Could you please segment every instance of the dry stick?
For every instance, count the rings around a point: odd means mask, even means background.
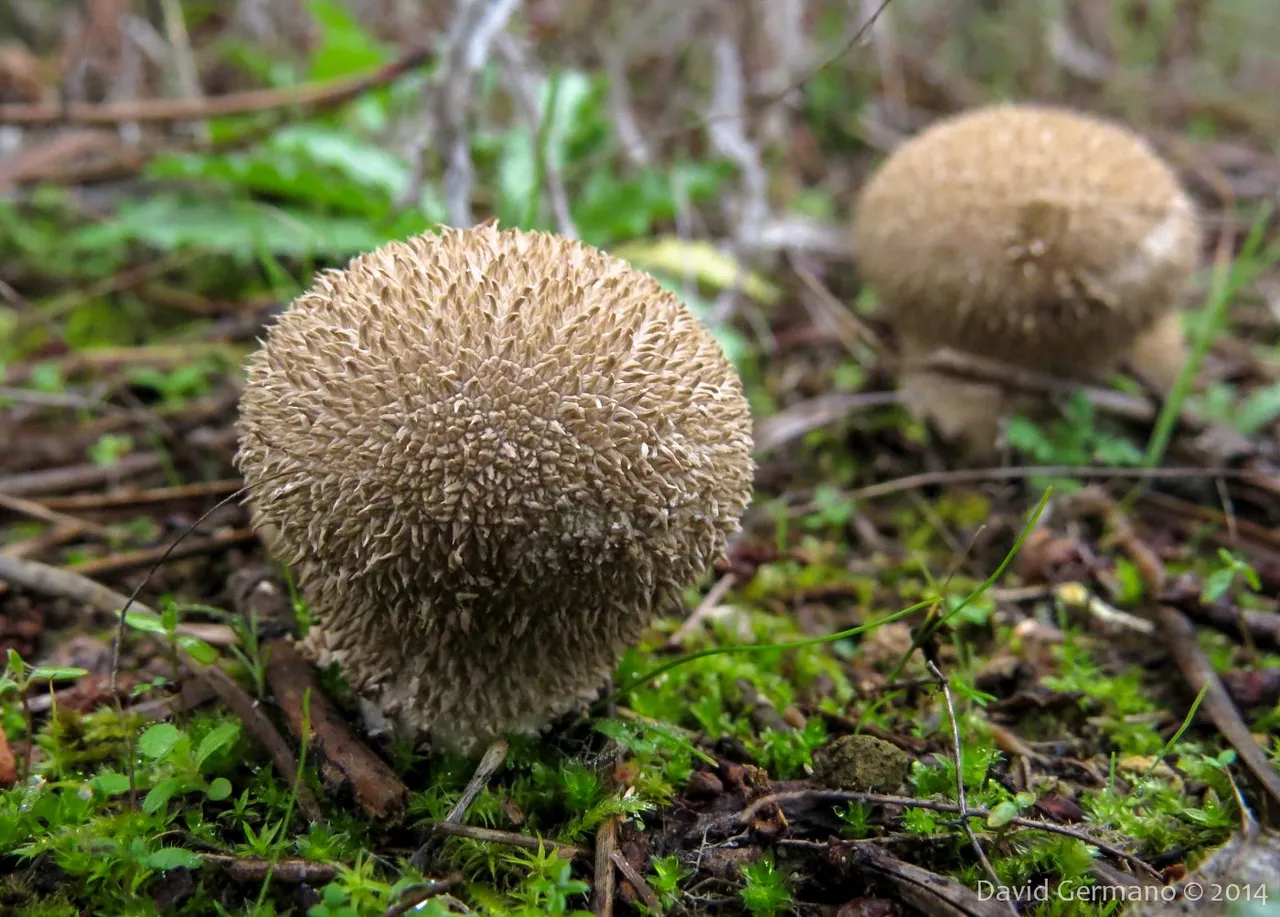
[[[453,824],[460,824],[471,804],[506,759],[510,747],[506,740],[500,739],[491,744],[483,756],[464,792],[448,813],[445,822]]]
[[[587,851],[575,846],[518,833],[445,822],[432,823],[430,830],[437,835],[466,838],[479,841],[503,844],[534,850],[549,848],[564,858],[575,858],[587,856]]]
[[[384,917],[400,917],[416,909],[429,899],[443,894],[463,882],[462,874],[455,873],[439,880],[431,880],[425,883],[408,888],[402,894],[399,902],[388,908],[384,913]]]
[[[969,815],[964,784],[963,761],[963,753],[958,722],[948,680],[932,660],[927,660],[927,667],[934,676],[943,693],[951,724],[956,773],[957,797],[960,811],[959,820],[964,831],[968,837],[982,867],[994,884],[997,889],[1004,890],[1005,886],[989,861],[972,828]],[[1018,912],[1009,900],[1009,910],[1016,917]]]
[[[110,492],[102,494],[83,494],[44,498],[40,504],[52,510],[88,511],[145,506],[213,496],[226,496],[244,487],[242,479],[225,479],[221,480],[142,490],[129,490]]]
[[[232,529],[209,536],[190,540],[176,547],[165,545],[114,554],[84,561],[71,565],[66,569],[86,576],[120,572],[135,569],[153,564],[161,559],[177,559],[213,553],[225,548],[255,540],[257,536],[254,529],[247,527]]]
[[[756,424],[754,452],[758,455],[763,455],[814,430],[842,420],[857,412],[894,405],[902,401],[899,391],[871,391],[867,392],[828,392],[794,404],[771,416],[762,419]]]
[[[960,813],[960,807],[955,804],[895,795],[832,790],[799,790],[772,794],[758,799],[745,809],[731,817],[737,825],[749,825],[761,809],[793,801],[816,802],[850,802],[868,805],[886,805],[919,808],[942,813]],[[1015,816],[1009,824],[1062,835],[1092,846],[1153,876],[1159,877],[1159,872],[1135,855],[1085,833],[1062,825]],[[991,814],[987,807],[970,807],[967,814],[973,818],[985,818]]]
[[[1156,419],[1157,411],[1148,400],[1098,386],[1082,385],[1069,379],[1039,372],[945,348],[930,355],[915,365],[920,369],[931,370],[974,381],[993,383],[1009,389],[1047,395],[1063,395],[1083,390],[1093,405],[1114,415],[1138,422],[1149,422]],[[1195,418],[1185,414],[1183,421],[1194,426],[1198,423]]]
[[[1229,532],[1225,540],[1220,541],[1223,547],[1234,548],[1242,538],[1253,540],[1273,551],[1280,551],[1280,534],[1267,527],[1246,519],[1238,519],[1219,509],[1194,503],[1160,492],[1149,491],[1141,495],[1141,501],[1159,512],[1169,515],[1186,523],[1187,517],[1221,526]]]
[[[1198,594],[1172,594],[1163,600],[1196,622],[1202,623],[1232,638],[1272,652],[1280,649],[1280,613],[1239,608],[1235,603],[1220,601],[1210,604],[1202,602]]]
[[[84,603],[109,614],[121,615],[126,604],[145,614],[156,615],[153,610],[79,574],[29,560],[0,555],[0,577],[27,589]],[[234,679],[218,668],[201,664],[179,648],[178,657],[192,671],[201,677],[230,709],[240,717],[246,727],[266,748],[283,779],[292,786],[297,782],[297,766],[291,750],[276,729]],[[320,809],[305,786],[299,784],[298,804],[308,818],[317,822],[321,817]]]
[[[616,851],[610,856],[614,863],[627,881],[635,888],[638,895],[651,913],[658,914],[661,910],[661,903],[656,894],[643,877],[620,851]]]
[[[894,857],[874,843],[850,842],[846,849],[851,850],[845,867],[861,874],[874,876],[878,884],[890,885],[904,904],[915,913],[927,914],[931,917],[997,917],[1006,913],[1000,902],[981,896],[971,888],[956,881]]]
[[[613,814],[605,818],[597,831],[595,848],[592,911],[595,917],[612,917],[614,909],[614,900],[616,888],[614,856],[617,852],[617,832],[620,816]]]
[[[201,853],[200,857],[204,862],[225,866],[229,877],[234,881],[245,883],[260,883],[268,878],[286,884],[307,884],[319,886],[327,883],[340,872],[337,865],[300,859],[284,859],[276,861],[254,858],[239,858],[223,854]]]
[[[303,658],[285,635],[261,639],[260,650],[265,662],[265,677],[293,735],[306,743],[319,760],[321,775],[330,794],[348,787],[358,806],[368,815],[379,820],[395,820],[401,816],[409,790],[389,766],[354,735],[346,721],[318,685],[311,664]],[[274,625],[291,618],[290,600],[283,589],[272,578],[273,571],[266,566],[241,570],[231,577],[228,586],[235,608],[246,620],[255,619],[259,625]],[[304,701],[309,696],[310,735],[303,735]]]
[[[54,548],[65,544],[78,538],[81,534],[79,528],[69,528],[61,527],[54,529],[50,532],[37,538],[11,542],[0,548],[0,555],[19,557],[27,557],[36,556]],[[7,591],[7,586],[0,582],[0,596]]]
[[[0,104],[0,124],[48,124],[65,123],[95,125],[114,125],[121,122],[172,122],[257,113],[291,107],[313,108],[339,105],[371,89],[389,83],[429,60],[433,54],[429,48],[417,46],[396,60],[367,74],[352,78],[313,83],[286,89],[260,89],[202,99],[154,99],[102,105],[73,103],[62,106],[19,104]]]
[[[0,478],[0,493],[12,496],[28,496],[96,487],[113,480],[118,480],[141,475],[161,467],[162,459],[154,451],[123,456],[116,464],[105,467],[88,463],[47,470],[20,473]]]
[[[1159,619],[1172,653],[1191,691],[1197,695],[1207,687],[1203,703],[1203,708],[1220,733],[1227,739],[1249,770],[1273,799],[1280,803],[1280,775],[1264,750],[1253,737],[1209,659],[1197,642],[1195,628],[1182,612],[1162,603],[1158,608]]]
[[[25,516],[54,524],[64,529],[74,529],[81,533],[91,534],[97,537],[106,537],[107,531],[103,526],[56,511],[38,502],[11,495],[0,493],[0,507]]]
[[[443,826],[461,827],[461,823],[469,807],[505,760],[509,750],[509,743],[503,739],[499,739],[490,745],[482,757],[471,779],[460,797],[447,814],[443,822],[434,823],[430,830],[436,835],[450,833]],[[430,861],[436,850],[435,838],[429,838],[413,854],[411,862],[419,871],[426,872]]]
[[[716,608],[727,593],[737,582],[736,574],[728,573],[715,583],[694,611],[677,629],[666,642],[665,649],[677,649],[682,647],[689,633],[701,625],[702,621]]]

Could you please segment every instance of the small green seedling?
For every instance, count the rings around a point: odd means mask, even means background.
[[[32,666],[23,660],[16,650],[9,648],[7,656],[6,666],[0,677],[0,702],[13,693],[19,697],[23,715],[24,727],[28,743],[22,776],[24,780],[30,775],[33,744],[30,740],[34,733],[33,720],[28,701],[28,691],[34,685],[41,683],[76,679],[88,674],[87,670],[74,667]]]

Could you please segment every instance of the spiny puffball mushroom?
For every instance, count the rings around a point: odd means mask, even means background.
[[[998,104],[944,118],[896,149],[861,190],[853,225],[854,252],[863,278],[879,295],[899,334],[903,361],[900,386],[909,409],[932,420],[944,438],[960,440],[977,452],[993,446],[1001,417],[1013,410],[1036,409],[1026,401],[1005,399],[999,388],[913,368],[942,347],[1018,367],[1080,381],[1099,380],[1128,358],[1139,375],[1160,389],[1172,385],[1187,354],[1177,310],[1198,264],[1202,238],[1194,206],[1173,172],[1135,132],[1093,116],[1036,104]]]
[[[460,753],[474,753],[505,734],[533,734],[596,697],[625,649],[720,557],[750,498],[753,468],[750,413],[740,380],[716,341],[683,304],[648,275],[586,244],[549,234],[482,227],[417,236],[356,257],[341,271],[326,271],[279,318],[249,362],[240,412],[237,463],[248,485],[255,524],[273,529],[272,549],[294,568],[317,621],[303,646],[319,664],[336,661],[347,680],[400,734]]]

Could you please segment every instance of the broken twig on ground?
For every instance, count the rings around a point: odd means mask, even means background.
[[[348,789],[360,809],[373,818],[395,822],[402,816],[409,790],[392,769],[353,733],[350,727],[317,683],[312,665],[303,658],[278,626],[263,627],[260,650],[265,662],[265,677],[291,731],[300,740],[305,740],[317,761],[327,790],[332,793]],[[264,566],[243,568],[231,577],[228,589],[237,612],[248,620],[273,625],[292,620],[292,610],[287,592],[275,579],[274,569]],[[303,737],[304,699],[309,697],[310,734]]]

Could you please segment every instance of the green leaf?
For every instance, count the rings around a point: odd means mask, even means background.
[[[161,871],[184,867],[190,869],[199,868],[202,864],[200,857],[192,851],[176,847],[165,847],[151,853],[146,859],[146,865],[153,869]]]
[[[1230,567],[1222,567],[1212,572],[1206,579],[1202,590],[1201,601],[1207,604],[1212,604],[1226,594],[1234,581],[1235,571]]]
[[[227,747],[233,743],[240,733],[240,724],[232,722],[227,722],[210,731],[201,741],[195,756],[197,766],[202,766],[206,759],[221,749]]]
[[[132,628],[142,632],[162,635],[166,634],[161,619],[157,616],[148,612],[132,610],[125,613],[125,623]]]
[[[154,760],[160,760],[169,755],[182,737],[181,731],[171,724],[161,723],[148,728],[138,739],[137,747],[141,753]]]
[[[110,771],[102,771],[92,779],[92,785],[95,791],[104,796],[114,796],[128,791],[130,783],[127,775]]]
[[[232,786],[229,780],[220,777],[212,781],[206,790],[206,796],[213,801],[221,801],[227,799],[230,795],[232,791]]]
[[[1013,801],[1004,800],[991,809],[986,821],[988,826],[993,829],[1000,829],[1011,823],[1019,814],[1019,808]]]
[[[30,680],[67,680],[80,678],[88,674],[88,670],[82,668],[74,667],[38,666],[29,673]]]
[[[191,200],[173,195],[156,195],[122,206],[114,219],[77,233],[78,241],[86,245],[104,236],[121,237],[165,252],[195,248],[256,259],[262,251],[296,257],[347,257],[376,248],[390,239],[390,235],[374,228],[367,219],[327,216],[308,209],[296,209],[248,200]]]
[[[154,814],[164,808],[173,796],[186,790],[190,785],[188,779],[184,777],[173,777],[160,782],[151,789],[143,800],[141,807],[144,814]]]
[[[181,635],[176,638],[177,645],[187,652],[192,658],[201,663],[208,665],[214,664],[220,659],[216,649],[204,641],[189,635]]]
[[[1234,412],[1234,424],[1237,430],[1246,436],[1256,434],[1280,417],[1280,383],[1253,390]]]
[[[322,33],[320,45],[311,55],[311,80],[326,80],[369,70],[391,59],[389,51],[367,32],[345,5],[331,0],[309,0],[306,7]]]

